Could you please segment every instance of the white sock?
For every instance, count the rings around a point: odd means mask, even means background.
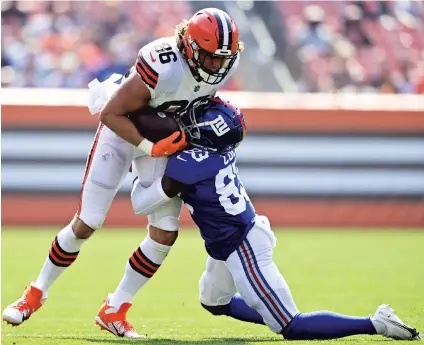
[[[69,224],[59,232],[53,241],[49,254],[39,275],[36,280],[32,285],[43,291],[43,298],[47,298],[48,290],[55,280],[76,260],[81,246],[86,240],[77,238],[73,232],[71,224]]]
[[[131,301],[141,287],[145,285],[158,269],[166,257],[172,246],[163,245],[156,242],[148,235],[134,252],[127,263],[124,276],[115,291],[110,297],[109,304],[119,309],[122,303]]]

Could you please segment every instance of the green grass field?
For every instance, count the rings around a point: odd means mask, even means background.
[[[204,269],[206,255],[198,231],[181,231],[179,239],[155,277],[139,292],[129,313],[129,319],[140,333],[149,335],[145,340],[118,339],[94,326],[94,318],[106,294],[113,291],[121,278],[126,261],[132,252],[145,235],[145,230],[101,230],[85,244],[76,262],[56,283],[49,292],[49,297],[45,305],[22,326],[13,328],[3,323],[2,332],[2,344],[15,345],[51,345],[134,344],[159,345],[177,344],[200,345],[268,345],[281,343],[282,338],[274,334],[264,326],[241,323],[226,317],[213,317],[201,308],[198,302],[198,280]],[[404,321],[413,325],[424,333],[424,232],[397,231],[340,231],[294,230],[277,232],[278,242],[274,255],[275,260],[290,286],[298,307],[303,311],[325,309],[356,315],[366,315],[373,313],[379,304],[390,303]],[[26,284],[35,279],[45,259],[56,231],[2,229],[2,309],[21,295]],[[356,342],[363,344],[387,340],[381,337],[359,336],[326,343],[349,344]]]

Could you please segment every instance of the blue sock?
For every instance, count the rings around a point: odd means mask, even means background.
[[[264,324],[262,316],[255,310],[247,305],[245,301],[241,297],[240,295],[236,294],[232,299],[228,305],[226,306],[225,315],[236,319],[241,321],[254,323],[259,324]]]
[[[246,304],[246,302],[239,296],[241,295],[236,294],[227,305],[213,306],[209,306],[202,303],[200,304],[212,314],[218,316],[225,315],[230,317],[241,321],[260,324],[265,324],[260,314]]]
[[[319,339],[323,340],[339,338],[359,334],[376,334],[376,331],[369,317],[356,317],[339,314],[327,311],[316,311],[318,312],[306,313],[301,313],[295,316],[283,332],[285,339],[290,340],[310,340]]]

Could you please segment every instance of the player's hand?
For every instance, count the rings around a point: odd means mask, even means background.
[[[152,157],[156,157],[169,156],[180,150],[184,149],[187,145],[186,136],[184,132],[176,131],[170,136],[159,141],[155,144],[153,146],[151,154]],[[181,133],[181,138],[177,141],[175,141],[180,135]]]

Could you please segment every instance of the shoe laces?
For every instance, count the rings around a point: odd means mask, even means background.
[[[31,308],[29,304],[25,299],[21,299],[15,304],[14,308],[21,312],[25,312],[26,311],[31,312]]]

